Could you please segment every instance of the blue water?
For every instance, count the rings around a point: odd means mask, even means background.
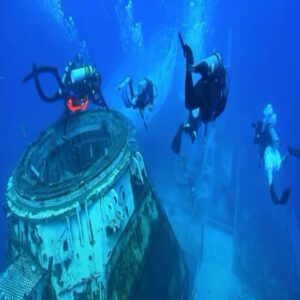
[[[125,9],[124,4],[130,1],[104,0],[71,1],[5,0],[0,3],[0,95],[2,112],[1,117],[0,196],[4,203],[7,181],[28,143],[36,138],[40,131],[59,118],[63,108],[63,103],[47,104],[40,100],[32,83],[22,85],[21,80],[31,69],[33,61],[40,65],[56,65],[62,73],[66,63],[72,59],[80,49],[93,61],[102,74],[105,97],[111,107],[124,110],[121,102],[113,87],[117,85],[119,80],[129,74],[138,80],[144,71],[153,75],[165,57],[153,56],[156,61],[149,61],[148,48],[159,49],[159,45],[165,45],[164,39],[178,30],[184,32],[188,40],[198,51],[195,55],[198,59],[216,50],[223,52],[230,74],[230,97],[225,112],[216,122],[215,127],[223,135],[216,143],[220,157],[225,150],[234,153],[233,164],[238,171],[231,190],[226,191],[234,195],[238,187],[238,200],[234,207],[236,214],[234,250],[236,254],[235,269],[254,299],[300,299],[299,275],[300,271],[296,266],[298,248],[292,245],[299,242],[300,214],[300,161],[291,157],[284,167],[280,178],[282,186],[291,186],[293,195],[287,205],[278,207],[272,204],[267,189],[267,182],[263,169],[258,166],[258,150],[252,144],[253,133],[250,124],[261,117],[264,106],[272,102],[278,117],[277,129],[281,140],[281,152],[285,153],[287,145],[300,147],[299,114],[300,58],[300,2],[296,0],[277,1],[238,1],[132,0],[132,23],[124,22]],[[184,84],[183,57],[179,48],[177,53],[173,53],[174,65],[172,69],[163,70],[166,86],[158,86],[162,90],[166,89],[166,95],[161,95],[159,107],[149,119],[149,130],[145,132],[138,118],[135,123],[139,129],[137,136],[139,144],[153,181],[163,201],[179,187],[173,172],[176,159],[170,149],[170,143],[179,123],[187,117],[182,100]],[[0,253],[0,269],[5,268],[6,229],[5,215],[1,210],[0,219],[1,232]],[[127,31],[139,22],[142,29],[142,48]],[[252,269],[239,264],[243,260],[242,249],[246,249]],[[172,210],[181,209],[181,203],[187,200],[174,197]],[[192,154],[197,162],[198,144],[188,146],[193,149]],[[50,92],[55,90],[54,82],[45,78]],[[291,215],[296,217],[296,226],[290,226]],[[75,25],[70,25],[69,16],[73,18]],[[193,14],[193,8],[198,9],[202,9]],[[219,178],[221,174],[215,174],[215,178]],[[229,204],[227,214],[231,214]],[[61,2],[61,9],[56,4]],[[58,12],[63,11],[63,18]],[[200,25],[193,28],[193,23]]]

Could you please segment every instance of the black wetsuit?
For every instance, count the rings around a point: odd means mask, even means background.
[[[201,63],[194,68],[194,73],[200,73],[202,77],[195,85],[193,85],[192,72],[186,71],[185,88],[185,105],[188,110],[192,110],[200,107],[201,118],[202,122],[206,123],[214,121],[224,110],[226,106],[227,102],[228,93],[227,78],[226,70],[224,66],[217,70],[211,75],[207,76],[207,66],[203,63]]]

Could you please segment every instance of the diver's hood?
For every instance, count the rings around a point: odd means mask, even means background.
[[[264,118],[269,118],[273,113],[273,108],[271,104],[267,104],[263,111]]]
[[[265,125],[269,125],[274,126],[276,124],[277,120],[277,116],[274,112],[273,108],[271,104],[267,104],[263,111],[263,116],[264,116],[263,120],[265,124]]]

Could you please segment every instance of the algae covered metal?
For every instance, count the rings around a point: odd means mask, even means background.
[[[0,277],[0,299],[13,299],[15,290],[15,299],[187,299],[188,276],[186,267],[182,254],[171,227],[148,178],[142,155],[138,152],[134,136],[134,129],[128,119],[118,112],[88,111],[70,117],[68,124],[68,139],[62,138],[62,125],[58,122],[43,132],[37,140],[28,147],[9,180],[5,208],[9,226],[8,256],[9,264],[7,269]],[[7,280],[12,271],[19,277],[25,269],[29,283],[24,292],[16,288],[17,280]]]

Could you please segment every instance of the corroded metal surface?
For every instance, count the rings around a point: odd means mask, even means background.
[[[9,258],[14,262],[0,278],[0,288],[6,293],[16,293],[19,289],[17,279],[24,275],[28,280],[20,294],[7,299],[27,299],[29,294],[34,291],[33,299],[40,299],[46,295],[47,299],[67,300],[72,299],[118,299],[123,300],[138,299],[149,300],[154,299],[179,300],[186,299],[188,276],[186,266],[178,243],[158,198],[151,186],[142,156],[137,150],[130,121],[117,112],[87,111],[69,120],[67,140],[61,138],[61,124],[57,123],[44,132],[36,142],[31,145],[23,156],[8,184],[6,207],[9,227]],[[25,263],[25,267],[17,267],[24,251],[32,256],[35,263]],[[46,270],[48,280],[40,284],[44,270]],[[76,154],[76,159],[68,157],[71,150]],[[35,291],[39,284],[39,296]],[[16,277],[8,281],[11,277],[16,272]]]
[[[186,266],[181,251],[168,221],[159,203],[160,202],[147,181],[144,187],[139,188],[136,194],[138,205],[134,214],[131,218],[118,243],[113,252],[107,268],[108,276],[108,299],[168,299],[172,300],[181,299],[187,299],[187,293],[188,275]]]
[[[25,299],[31,295],[36,287],[38,287],[38,283],[44,278],[46,272],[40,268],[40,266],[34,262],[32,258],[24,253],[22,253],[7,269],[0,277],[0,299],[11,300],[20,300]]]
[[[124,116],[116,112],[87,111],[70,120],[68,124],[68,140],[61,139],[61,124],[57,123],[41,134],[40,138],[30,146],[23,156],[8,184],[7,208],[15,214],[21,217],[35,219],[48,218],[66,214],[80,205],[82,201],[94,197],[96,193],[98,197],[108,191],[124,172],[130,162],[131,150],[131,142],[133,131],[131,124]],[[71,161],[70,155],[75,151],[77,155],[77,160]],[[48,167],[50,170],[48,176],[43,175]],[[49,175],[60,173],[61,178]],[[104,149],[99,150],[100,146]]]

